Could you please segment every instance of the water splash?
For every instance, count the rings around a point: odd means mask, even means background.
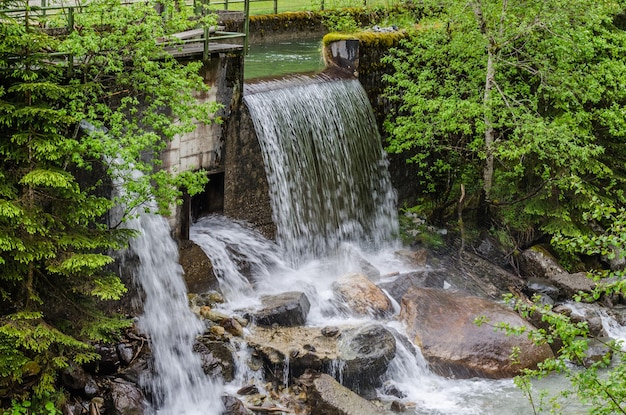
[[[130,250],[139,260],[139,265],[135,273],[135,279],[140,285],[145,294],[144,311],[138,322],[138,329],[149,336],[153,356],[154,374],[149,378],[143,379],[143,385],[150,393],[154,406],[153,412],[160,415],[218,415],[222,413],[221,386],[206,376],[202,370],[199,356],[193,352],[192,346],[197,335],[203,331],[203,325],[189,309],[182,269],[178,262],[178,250],[170,235],[170,229],[166,220],[160,216],[149,214],[142,214],[137,218],[129,221],[127,226],[140,232],[139,236],[130,241]]]

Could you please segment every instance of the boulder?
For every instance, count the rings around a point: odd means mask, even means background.
[[[559,288],[555,286],[553,282],[549,279],[531,277],[533,278],[528,279],[523,290],[524,294],[531,298],[536,294],[543,296],[547,296],[553,300],[557,300],[561,297]]]
[[[547,248],[541,245],[536,245],[523,251],[519,257],[519,263],[520,273],[527,278],[533,277],[538,278],[550,278],[556,275],[566,273],[566,270],[560,265],[556,259]]]
[[[405,249],[396,251],[395,256],[409,265],[415,267],[424,267],[427,265],[428,257],[428,251],[422,248],[421,249],[411,250],[407,250]]]
[[[308,299],[304,293],[295,291],[269,296],[265,296],[261,297],[261,308],[256,311],[250,311],[244,315],[245,318],[260,326],[270,326],[275,325],[289,327],[303,325],[306,321],[310,308],[310,304]]]
[[[138,386],[132,383],[116,378],[111,382],[110,387],[112,406],[112,415],[143,415],[145,412],[145,408],[144,404],[145,400],[144,396]]]
[[[121,366],[121,362],[115,346],[103,344],[96,344],[94,347],[95,352],[100,355],[100,359],[89,363],[84,366],[87,371],[93,374],[102,375],[110,375],[116,373]]]
[[[609,362],[613,355],[613,350],[610,346],[612,339],[607,337],[603,337],[599,338],[592,338],[588,340],[588,348],[585,352],[585,357],[583,360],[582,365],[585,367],[589,367],[595,363],[608,360]]]
[[[332,377],[326,374],[316,374],[308,373],[299,378],[299,382],[307,389],[307,402],[311,408],[311,415],[381,415],[387,412],[383,409],[373,404],[340,384]]]
[[[73,364],[71,364],[61,372],[61,380],[64,387],[71,391],[79,394],[82,396],[90,398],[96,395],[100,391],[93,377],[89,374],[80,366]]]
[[[234,379],[235,369],[235,365],[233,353],[229,348],[227,343],[206,339],[202,337],[193,345],[193,350],[200,355],[201,362],[204,373],[213,378],[217,377],[221,377],[224,381],[229,382]]]
[[[399,274],[384,279],[378,286],[390,295],[395,301],[399,303],[406,292],[412,287],[444,288],[444,277],[440,274],[433,273],[429,270],[420,270],[422,271],[417,271]]]
[[[571,298],[580,291],[587,293],[589,293],[596,287],[596,283],[592,278],[588,278],[586,272],[580,272],[571,274],[566,272],[564,272],[550,276],[550,281],[560,289],[565,297],[569,299]]]
[[[340,305],[348,309],[350,313],[360,316],[387,317],[393,313],[393,305],[385,293],[371,281],[366,275],[358,273],[348,273],[337,279],[333,284],[333,288],[335,296]]]
[[[119,343],[116,347],[117,353],[122,363],[126,366],[130,364],[135,356],[135,352],[133,347],[131,344],[123,343]]]
[[[390,331],[378,324],[372,324],[361,327],[338,327],[339,335],[327,336],[322,333],[324,329],[313,327],[286,327],[272,328],[256,327],[246,335],[245,340],[263,360],[268,378],[277,375],[288,378],[273,379],[287,384],[291,379],[302,375],[307,369],[330,374],[340,380],[342,384],[364,395],[372,393],[374,388],[381,385],[381,376],[386,372],[388,364],[395,356],[396,349],[395,338]]]
[[[221,399],[225,410],[221,415],[249,415],[250,413],[246,408],[241,400],[233,396],[229,395],[225,395],[221,397]]]
[[[536,346],[525,336],[507,336],[502,330],[494,330],[492,325],[503,322],[515,327],[524,326],[529,329],[535,328],[514,312],[493,301],[446,290],[423,288],[411,288],[403,298],[401,304],[400,320],[406,324],[408,334],[421,349],[432,370],[441,375],[462,378],[478,377],[495,378],[503,378],[518,375],[523,368],[534,368],[540,362],[554,355],[547,345]],[[486,317],[490,323],[478,326],[474,320],[482,316]],[[514,347],[518,347],[520,352],[516,362],[510,357]]]
[[[193,242],[189,240],[181,241],[179,248],[179,262],[183,269],[185,281],[188,291],[192,293],[204,293],[210,291],[220,291],[219,282],[214,274],[213,267],[209,259],[201,248]]]
[[[372,398],[376,396],[374,389],[382,385],[381,378],[386,371],[389,363],[396,355],[396,340],[392,333],[381,325],[372,324],[343,332],[338,344],[338,358],[342,365],[342,369],[339,374],[341,383],[362,396]]]

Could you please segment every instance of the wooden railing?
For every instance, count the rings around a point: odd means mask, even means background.
[[[28,7],[22,8],[0,9],[0,14],[5,14],[11,16],[23,17],[26,19],[40,20],[54,16],[66,16],[66,22],[65,26],[61,25],[54,28],[71,34],[75,26],[75,16],[80,13],[88,12],[89,5],[48,5],[46,0],[40,0],[40,5],[34,5],[31,3]],[[203,42],[203,59],[208,59],[210,48],[210,43],[218,43],[233,39],[243,39],[244,47],[244,51],[248,51],[249,15],[249,1],[269,1],[267,0],[229,0],[232,2],[244,3],[244,32],[229,32],[217,30],[214,28],[205,27],[200,35],[187,38],[179,38],[176,42],[177,45],[182,45]],[[200,4],[200,0],[193,0],[194,12],[198,17],[203,15],[206,9],[201,4],[214,5],[219,3],[203,0]],[[50,53],[54,56],[64,56],[64,53]],[[130,5],[134,2],[121,3],[124,5]],[[228,4],[228,0],[224,1]]]

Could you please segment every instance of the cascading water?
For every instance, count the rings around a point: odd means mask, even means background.
[[[322,327],[331,324],[365,324],[369,318],[349,316],[333,304],[333,282],[346,272],[363,271],[363,258],[383,276],[410,269],[392,253],[396,247],[394,236],[397,232],[395,198],[386,168],[386,163],[370,104],[357,80],[329,80],[319,76],[315,78],[300,78],[248,86],[245,101],[251,114],[263,153],[277,235],[276,245],[248,227],[219,216],[202,217],[191,227],[190,238],[200,246],[210,258],[227,302],[223,309],[234,312],[258,304],[260,295],[294,291],[305,292],[311,304],[306,325]],[[415,415],[525,415],[533,412],[527,400],[509,379],[497,381],[481,379],[458,380],[442,378],[430,372],[421,352],[407,340],[401,325],[392,319],[377,320],[397,335],[395,358],[390,363],[384,379],[387,387],[379,390],[379,397],[398,399],[385,394],[395,388],[411,408],[406,412]],[[234,388],[238,388],[241,381],[256,375],[244,373],[246,364],[239,362]],[[336,379],[343,380],[343,363],[339,360],[329,370]],[[568,414],[583,414],[585,409],[568,407]]]
[[[312,78],[294,78],[287,82],[269,82],[249,86],[244,100],[250,112],[262,151],[269,184],[274,223],[277,228],[277,240],[293,264],[322,256],[335,249],[343,242],[358,242],[374,248],[389,242],[397,227],[394,193],[387,170],[387,164],[374,116],[365,91],[357,80],[330,80],[320,75]]]
[[[128,222],[128,228],[139,230],[139,235],[130,241],[130,251],[140,260],[134,278],[145,294],[144,311],[138,322],[138,329],[149,337],[153,358],[153,375],[147,379],[143,379],[144,388],[148,390],[152,398],[155,413],[161,415],[217,415],[222,414],[221,387],[205,375],[201,366],[200,359],[192,350],[193,343],[197,335],[203,331],[203,323],[190,311],[182,269],[178,262],[178,250],[170,235],[170,229],[166,220],[160,216],[144,213]]]

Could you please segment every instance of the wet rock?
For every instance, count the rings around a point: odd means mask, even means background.
[[[142,415],[145,413],[145,409],[144,405],[145,399],[140,389],[134,384],[118,378],[112,381],[110,387],[112,406],[112,415]]]
[[[304,293],[293,291],[271,296],[265,296],[261,297],[261,309],[245,315],[244,317],[252,321],[260,326],[270,326],[275,325],[289,327],[303,325],[306,321],[310,308],[310,304],[308,299]]]
[[[500,242],[492,236],[487,234],[482,234],[473,245],[473,249],[479,256],[503,269],[507,269],[511,267],[510,260],[508,253],[509,250],[504,248]]]
[[[406,397],[406,394],[397,387],[398,386],[389,382],[388,382],[382,386],[382,392],[384,395],[393,396],[397,398],[402,399]]]
[[[126,366],[127,366],[131,363],[135,353],[132,346],[129,344],[121,343],[116,346],[116,350],[119,357],[122,363]]]
[[[204,293],[210,291],[220,291],[219,283],[214,273],[212,264],[209,259],[199,246],[190,240],[181,241],[179,248],[179,262],[183,269],[184,273],[185,282],[187,286],[188,292],[197,293]]]
[[[406,292],[412,287],[419,287],[444,288],[445,277],[443,275],[434,273],[428,270],[422,270],[408,273],[398,274],[385,279],[378,284],[379,287],[387,292],[395,301],[399,303]]]
[[[592,278],[588,278],[587,273],[581,272],[572,274],[565,272],[564,272],[551,276],[550,279],[563,293],[566,298],[571,298],[580,291],[589,293],[596,287],[596,283]]]
[[[209,329],[209,333],[213,335],[218,338],[223,338],[226,332],[224,327],[220,326],[211,326]]]
[[[393,313],[393,306],[387,295],[363,274],[355,273],[350,273],[342,276],[335,281],[332,286],[337,300],[353,314],[360,316],[387,317]]]
[[[611,246],[611,250],[613,255],[609,258],[609,256],[604,257],[603,259],[608,262],[611,270],[614,271],[620,271],[626,269],[626,252],[615,246]]]
[[[224,408],[224,412],[222,412],[222,415],[249,415],[250,413],[246,408],[242,401],[233,396],[229,395],[225,395],[221,398]]]
[[[304,373],[307,369],[331,374],[343,380],[344,385],[364,395],[370,395],[381,383],[381,375],[386,372],[388,364],[395,355],[395,339],[392,333],[380,325],[373,324],[361,327],[341,327],[339,336],[333,337],[324,336],[319,328],[311,327],[287,327],[271,328],[256,327],[245,339],[248,343],[263,360],[268,378],[272,378],[283,383]],[[282,379],[286,375],[289,379]]]
[[[408,264],[412,266],[418,267],[422,267],[426,266],[428,258],[428,251],[425,249],[419,249],[415,250],[400,250],[395,252],[395,256],[400,259],[404,261]]]
[[[243,335],[243,328],[240,323],[236,319],[232,318],[222,321],[221,325],[227,332],[234,336],[238,337],[242,337]]]
[[[554,300],[558,300],[560,296],[560,290],[554,285],[550,279],[540,278],[531,278],[527,280],[525,287],[524,292],[529,298],[532,298],[534,294],[545,295],[553,299]]]
[[[570,302],[559,305],[552,310],[563,314],[569,317],[573,323],[586,322],[588,329],[590,335],[598,338],[607,336],[600,314],[600,308],[595,304],[577,303]]]
[[[307,402],[311,408],[311,415],[383,415],[385,411],[340,384],[332,377],[326,374],[307,374],[299,378],[300,383],[307,388]]]
[[[110,375],[116,373],[121,364],[120,359],[117,353],[116,346],[96,344],[94,347],[96,353],[100,354],[100,359],[92,363],[85,365],[85,369],[94,374],[103,375]]]
[[[208,306],[202,306],[199,310],[199,314],[203,319],[211,321],[215,323],[220,324],[225,321],[231,319],[228,315],[212,309]]]
[[[323,336],[328,337],[334,337],[340,334],[340,330],[338,327],[334,326],[327,326],[322,328],[321,333]]]
[[[612,339],[605,337],[601,337],[599,338],[595,338],[589,339],[588,348],[585,353],[585,357],[582,363],[583,367],[588,367],[595,363],[605,360],[610,360],[612,356],[612,350],[609,345]]]
[[[382,384],[381,377],[386,371],[389,363],[395,356],[396,350],[396,342],[392,333],[381,325],[374,324],[351,330],[344,331],[338,345],[339,358],[343,363],[341,374],[342,383],[349,388],[362,396],[374,398],[375,394],[374,388],[378,387]]]
[[[214,290],[212,290],[207,292],[198,294],[189,294],[189,302],[192,307],[200,307],[207,306],[212,308],[219,304],[224,304],[225,300],[222,294]]]
[[[520,254],[519,261],[519,265],[521,274],[526,277],[545,278],[550,278],[556,275],[566,273],[565,269],[560,265],[556,259],[547,248],[541,245],[537,245],[525,250]]]
[[[391,411],[398,413],[405,412],[407,409],[406,405],[399,401],[395,400],[391,403],[391,408],[390,406]]]
[[[259,392],[258,387],[255,385],[248,385],[239,389],[236,393],[239,395],[251,395],[258,394]]]
[[[506,269],[500,267],[476,254],[465,251],[458,257],[447,258],[440,268],[433,271],[434,273],[443,275],[447,284],[444,288],[448,287],[457,289],[471,295],[489,299],[501,300],[503,294],[508,293],[511,286],[521,287],[522,283],[521,279]]]
[[[144,357],[139,357],[132,362],[128,367],[118,372],[118,375],[130,382],[138,384],[141,377],[145,375],[148,371],[148,363]]]
[[[71,365],[61,372],[61,380],[63,384],[67,389],[89,399],[99,393],[99,389],[93,377],[86,372],[82,367],[75,365]]]
[[[533,368],[540,362],[553,355],[548,345],[536,346],[525,336],[506,336],[504,332],[494,330],[491,324],[503,322],[516,327],[524,326],[532,330],[532,325],[519,317],[516,313],[492,301],[445,290],[422,288],[413,288],[402,298],[400,320],[407,325],[407,332],[420,347],[432,370],[442,375],[463,378],[475,377],[500,378],[515,376],[524,368]],[[512,361],[510,357],[513,347],[519,347],[521,351],[518,357],[519,363]],[[479,327],[474,321],[481,316],[486,317],[490,322]]]
[[[202,338],[193,345],[193,350],[200,355],[201,362],[204,373],[211,377],[221,377],[224,381],[229,382],[234,379],[235,365],[233,354],[227,343],[217,341],[213,341]]]

